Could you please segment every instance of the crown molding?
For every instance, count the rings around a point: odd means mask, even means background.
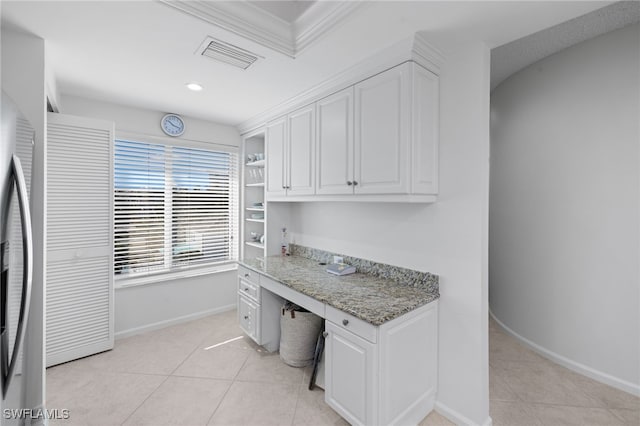
[[[417,33],[413,36],[402,40],[386,48],[374,55],[366,59],[276,106],[241,123],[236,126],[240,134],[256,131],[267,124],[267,122],[288,112],[321,99],[329,95],[407,61],[413,61],[439,76],[445,58],[442,53],[427,42],[423,35]]]
[[[295,43],[296,55],[300,53],[345,19],[352,13],[365,4],[363,0],[355,0],[344,2],[330,2],[317,1],[298,18],[293,24],[293,36]]]
[[[419,32],[415,34],[412,52],[412,57],[415,61],[436,74],[440,75],[440,70],[444,63],[445,58],[443,53],[428,42],[425,35]]]
[[[230,32],[290,57],[294,58],[302,51],[310,46],[365,3],[361,0],[353,1],[317,1],[311,6],[292,24],[267,12],[259,7],[245,1],[168,0],[155,0],[165,5],[219,27]]]

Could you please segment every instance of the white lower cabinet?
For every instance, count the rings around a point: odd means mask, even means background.
[[[437,385],[437,300],[377,327],[330,307],[326,309],[325,374],[325,402],[353,425],[417,425],[434,407]]]
[[[327,320],[325,327],[327,334],[325,342],[325,401],[352,425],[370,425],[377,424],[375,417],[376,413],[374,409],[375,399],[375,391],[377,378],[375,373],[376,361],[376,349],[375,345],[336,325]]]
[[[269,291],[262,291],[261,282],[266,278],[246,268],[240,266],[238,270],[238,307],[237,311],[239,324],[243,331],[255,342],[271,352],[278,350],[280,339],[280,310],[283,304],[283,298]]]

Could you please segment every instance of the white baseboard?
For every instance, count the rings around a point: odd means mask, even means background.
[[[462,426],[492,426],[492,421],[491,417],[487,417],[484,422],[480,425],[474,422],[465,416],[442,403],[438,401],[435,404],[435,411],[457,425]]]
[[[495,316],[493,312],[489,308],[489,313],[494,320],[510,335],[535,352],[548,359],[558,364],[571,370],[600,382],[636,396],[640,396],[640,385],[632,383],[597,370],[585,365],[572,360],[547,349],[523,337],[507,326]]]
[[[119,339],[147,332],[164,328],[169,326],[191,321],[211,315],[229,311],[237,308],[236,303],[229,305],[213,309],[199,312],[179,317],[169,319],[142,326],[116,332],[115,335],[115,339]]]

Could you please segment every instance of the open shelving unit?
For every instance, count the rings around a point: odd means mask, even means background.
[[[242,189],[241,237],[243,242],[240,254],[241,259],[250,259],[266,256],[266,226],[265,179],[265,134],[263,129],[243,136],[242,159]]]

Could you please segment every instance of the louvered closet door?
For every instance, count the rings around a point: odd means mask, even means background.
[[[46,329],[47,366],[58,364],[113,348],[114,335],[113,320],[113,239],[112,224],[113,210],[112,171],[113,123],[59,114],[48,114],[47,154],[47,262]]]

